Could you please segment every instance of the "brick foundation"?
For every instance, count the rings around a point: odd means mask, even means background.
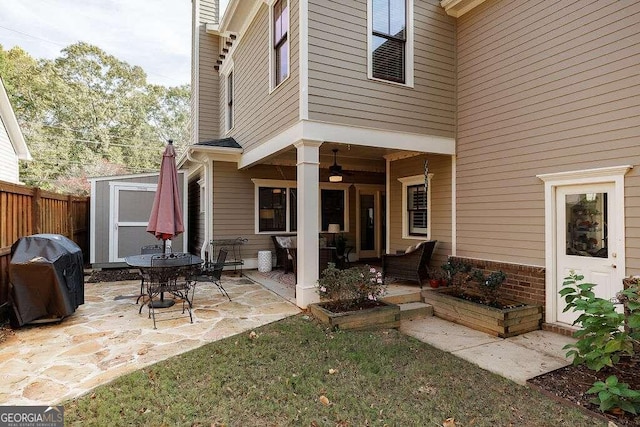
[[[500,294],[506,298],[515,300],[529,304],[537,304],[542,306],[544,311],[545,303],[545,268],[508,263],[458,257],[450,257],[455,260],[465,262],[476,268],[483,270],[485,274],[496,271],[502,271],[507,275],[507,279],[500,289]],[[468,284],[472,287],[475,285],[472,282]]]
[[[542,330],[553,332],[562,335],[572,337],[574,332],[577,330],[569,327],[566,327],[558,325],[545,323],[542,323]]]

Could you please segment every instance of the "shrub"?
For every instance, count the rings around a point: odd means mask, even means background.
[[[486,276],[481,269],[475,269],[471,275],[474,280],[478,282],[480,291],[481,291],[485,298],[487,303],[492,304],[496,303],[498,298],[498,290],[506,280],[507,277],[505,273],[501,271],[492,272]]]
[[[345,305],[356,306],[361,304],[366,301],[377,301],[380,296],[384,295],[386,290],[386,286],[383,282],[381,273],[374,268],[367,266],[359,266],[343,270],[337,269],[333,263],[330,263],[328,268],[324,270],[318,282],[318,292],[322,300],[340,301]]]

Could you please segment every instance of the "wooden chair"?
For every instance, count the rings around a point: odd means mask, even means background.
[[[414,250],[401,254],[385,254],[382,258],[383,281],[388,277],[417,282],[422,287],[423,280],[428,279],[428,266],[436,244],[437,240],[432,240],[419,243]]]

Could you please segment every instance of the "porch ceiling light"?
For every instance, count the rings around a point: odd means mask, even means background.
[[[329,182],[342,182],[342,176],[340,175],[330,175],[329,178]]]

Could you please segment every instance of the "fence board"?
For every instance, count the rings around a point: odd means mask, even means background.
[[[89,197],[81,197],[55,193],[32,187],[18,185],[0,181],[0,306],[8,300],[8,268],[10,260],[10,247],[18,238],[34,234],[47,233],[63,235],[74,241],[82,250],[85,261],[89,259],[88,247],[89,209]]]

